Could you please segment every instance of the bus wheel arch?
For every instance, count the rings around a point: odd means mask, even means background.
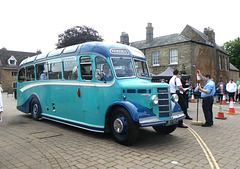
[[[35,97],[31,99],[30,105],[30,109],[29,109],[31,113],[33,119],[38,121],[39,120],[41,119],[41,109],[40,104],[38,100],[39,99],[36,99]]]
[[[125,145],[131,145],[137,139],[139,132],[139,123],[134,121],[131,116],[128,110],[124,107],[119,105],[114,105],[116,106],[111,107],[107,114],[106,121],[108,128],[108,132],[109,130],[111,134],[114,139],[119,143]]]

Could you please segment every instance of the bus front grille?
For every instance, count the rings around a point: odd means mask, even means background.
[[[159,117],[168,117],[170,116],[169,103],[168,88],[159,88],[157,89],[158,93],[158,97],[159,101],[158,99],[159,111]]]

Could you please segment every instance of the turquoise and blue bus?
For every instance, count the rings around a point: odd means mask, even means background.
[[[140,127],[153,127],[158,133],[165,134],[169,134],[175,130],[179,120],[183,119],[185,116],[177,103],[178,99],[177,95],[170,95],[168,83],[152,83],[145,56],[141,51],[133,47],[121,44],[106,44],[102,42],[89,42],[55,50],[45,54],[40,54],[23,60],[19,67],[17,87],[17,109],[25,113],[30,113],[34,120],[46,119],[92,131],[106,133],[110,132],[114,139],[121,144],[128,145],[133,143],[137,138]]]

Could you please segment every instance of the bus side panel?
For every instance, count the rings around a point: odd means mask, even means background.
[[[117,91],[121,91],[116,89],[115,85],[114,85],[110,87],[92,87],[82,86],[81,89],[82,104],[83,110],[83,114],[85,115],[84,120],[84,122],[88,124],[92,124],[98,126],[104,126],[105,123],[106,111],[108,107],[112,102],[114,100],[119,100],[120,98],[120,93]]]

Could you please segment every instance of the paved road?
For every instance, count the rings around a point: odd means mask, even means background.
[[[11,95],[7,96],[4,92],[3,96],[4,106],[3,121],[0,125],[0,169],[31,168],[35,169],[66,168],[114,168],[118,169],[131,168],[135,169],[150,168],[170,168],[209,169],[213,168],[232,169],[240,168],[240,127],[239,123],[240,119],[240,115],[229,115],[225,114],[228,120],[214,120],[214,126],[209,128],[204,128],[200,126],[191,125],[191,121],[184,120],[185,124],[189,125],[188,129],[179,128],[171,134],[167,136],[158,135],[152,128],[144,128],[140,130],[140,135],[135,145],[129,147],[123,146],[117,143],[107,134],[94,133],[49,121],[45,120],[41,121],[33,121],[31,117],[16,110],[16,101]],[[190,103],[189,113],[196,121],[196,103]],[[202,114],[201,103],[199,103],[199,120],[204,121]],[[214,118],[219,110],[219,104],[214,104]],[[237,103],[234,105],[236,112],[240,113],[240,104]],[[224,105],[224,112],[228,111],[230,105]]]

